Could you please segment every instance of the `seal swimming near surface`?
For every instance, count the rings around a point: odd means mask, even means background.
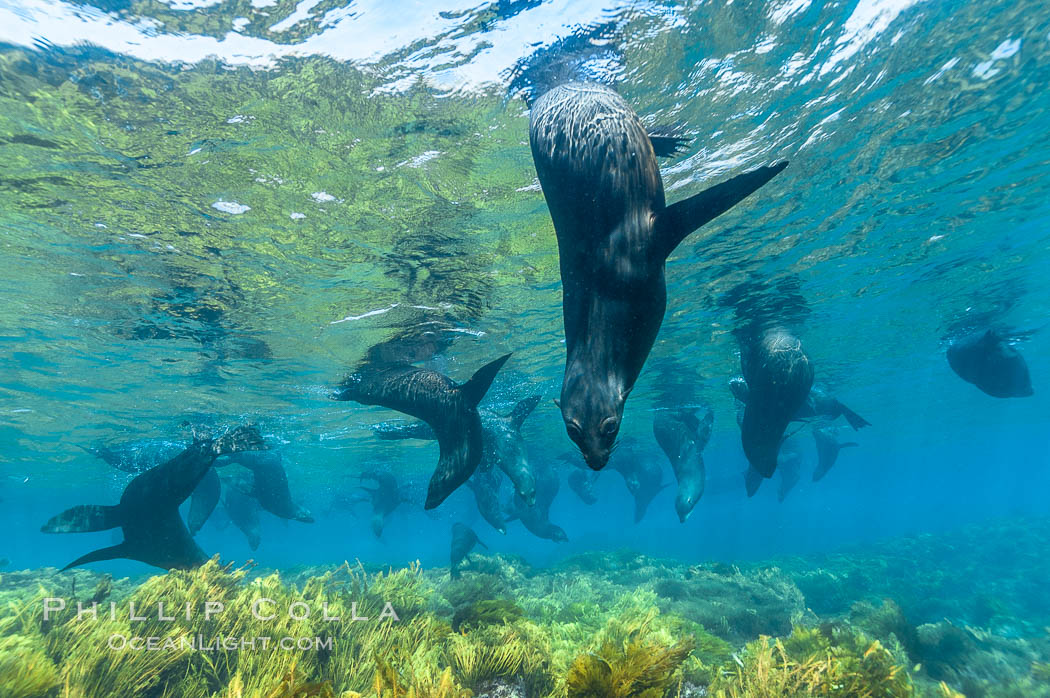
[[[836,462],[839,452],[843,448],[860,446],[855,442],[839,442],[835,432],[828,429],[815,428],[811,431],[815,441],[818,458],[818,463],[811,478],[815,482],[823,478]]]
[[[501,368],[511,355],[507,354],[481,368],[465,383],[459,385],[443,374],[404,363],[381,365],[367,364],[343,381],[333,398],[342,401],[352,400],[362,404],[383,406],[413,416],[426,422],[437,436],[440,452],[438,464],[429,483],[424,509],[434,509],[471,476],[482,458],[483,440],[478,406]]]
[[[813,385],[807,398],[797,413],[793,416],[791,421],[805,421],[815,418],[824,418],[832,421],[842,415],[855,431],[872,424],[846,406],[833,396],[829,394],[823,386]],[[730,380],[729,387],[735,398],[745,406],[749,398],[749,392],[747,384],[743,377],[737,376]]]
[[[133,475],[140,474],[170,459],[186,448],[187,443],[158,439],[140,439],[119,443],[89,447],[79,446],[85,451],[99,458],[114,468]]]
[[[1008,338],[996,330],[989,329],[985,331],[962,336],[952,340],[947,349],[947,360],[953,371],[965,381],[971,383],[990,396],[999,398],[1026,397],[1034,395],[1028,368],[1023,356],[1009,343]]]
[[[236,452],[266,448],[256,427],[242,426],[218,438],[196,441],[172,459],[133,478],[126,487],[117,506],[81,505],[73,507],[50,519],[40,530],[46,533],[94,532],[120,527],[125,538],[122,543],[85,554],[65,566],[63,570],[91,562],[120,558],[132,559],[165,569],[190,569],[204,563],[208,558],[193,539],[179,514],[178,508],[191,494],[219,456]]]
[[[702,419],[698,418],[693,410],[665,410],[657,412],[653,421],[654,437],[671,463],[678,485],[675,506],[680,522],[684,523],[705,491],[706,471],[702,453],[710,438],[714,416],[709,408]]]
[[[786,166],[785,162],[747,172],[667,207],[652,139],[631,107],[612,88],[592,83],[566,83],[547,91],[531,106],[529,135],[532,155],[557,236],[563,292],[566,365],[559,404],[567,432],[593,470],[605,467],[620,429],[624,405],[652,347],[664,316],[666,303],[665,260],[687,235],[721,214],[768,182]]]
[[[748,390],[747,400],[741,423],[741,439],[744,453],[755,472],[765,478],[771,478],[777,467],[777,456],[787,426],[805,402],[813,382],[813,368],[798,339],[784,328],[773,327],[756,336],[745,333],[741,345],[741,367]]]
[[[535,478],[529,463],[526,445],[520,432],[525,419],[530,415],[540,400],[539,394],[519,401],[509,415],[500,415],[490,410],[478,409],[482,430],[483,453],[477,469],[487,471],[496,466],[505,473],[513,484],[516,492],[531,506],[535,500]],[[424,421],[406,424],[382,424],[374,428],[375,435],[384,440],[415,439],[435,440],[437,436]]]

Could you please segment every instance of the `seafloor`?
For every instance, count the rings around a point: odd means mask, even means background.
[[[2,573],[0,592],[7,611],[0,621],[0,696],[31,696],[303,697],[308,696],[568,696],[606,698],[681,696],[1050,696],[1050,520],[1019,520],[974,526],[943,535],[906,538],[817,557],[781,559],[737,566],[720,563],[684,564],[629,552],[577,555],[552,568],[536,569],[516,557],[473,555],[454,581],[446,569],[373,570],[359,563],[275,572],[210,562],[200,569],[129,581],[86,570],[62,573],[50,568]],[[112,649],[133,638],[151,638],[157,649]],[[76,615],[76,603],[99,603],[97,618]],[[44,615],[46,597],[62,598],[68,608]],[[204,601],[223,603],[223,610],[205,621]],[[310,646],[306,649],[281,649],[279,637]],[[399,618],[377,619],[387,602]],[[237,648],[215,650],[216,638]],[[255,638],[255,648],[237,645]]]

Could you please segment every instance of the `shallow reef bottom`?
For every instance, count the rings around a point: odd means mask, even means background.
[[[446,569],[372,569],[360,564],[275,571],[221,564],[216,558],[193,572],[174,571],[142,580],[118,579],[86,570],[62,573],[49,568],[0,575],[0,596],[6,610],[0,621],[0,694],[6,698],[38,696],[260,697],[495,698],[659,698],[667,696],[769,697],[800,696],[1050,696],[1050,555],[1050,521],[1025,519],[972,526],[948,534],[900,539],[817,557],[782,558],[765,563],[692,565],[625,552],[578,555],[548,569],[535,569],[515,556],[474,556],[454,581]]]

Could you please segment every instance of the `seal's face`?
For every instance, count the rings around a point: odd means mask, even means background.
[[[700,494],[696,492],[686,492],[680,491],[676,497],[675,507],[681,523],[685,523],[699,499]]]
[[[570,403],[567,399],[562,401],[562,413],[568,435],[580,450],[587,465],[595,471],[604,468],[615,445],[620,426],[622,415],[623,401],[593,404],[585,400],[574,399]],[[568,398],[574,393],[562,393]]]

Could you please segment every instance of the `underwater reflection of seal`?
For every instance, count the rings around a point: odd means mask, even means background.
[[[1022,355],[999,333],[993,329],[953,339],[947,348],[947,357],[950,367],[960,378],[974,385],[987,394],[996,398],[1026,397],[1034,395],[1027,365]]]
[[[482,433],[478,406],[501,368],[511,355],[507,354],[481,368],[465,383],[457,384],[444,374],[406,364],[374,365],[367,364],[343,381],[333,398],[342,401],[352,400],[362,404],[383,406],[421,419],[429,425],[437,436],[440,452],[438,464],[431,478],[424,509],[434,509],[471,476],[481,460],[483,450]]]
[[[753,170],[667,207],[653,141],[630,106],[614,90],[599,84],[569,83],[550,89],[531,106],[530,142],[537,173],[554,225],[558,242],[563,290],[563,313],[567,356],[560,405],[567,433],[580,449],[587,464],[597,471],[605,466],[620,428],[624,405],[652,347],[661,324],[666,307],[665,260],[688,234],[720,215],[770,180],[786,166],[786,162]],[[661,154],[673,154],[678,139],[657,139]]]
[[[66,565],[63,570],[91,562],[119,558],[133,559],[166,569],[188,569],[204,563],[208,558],[193,539],[179,515],[178,507],[193,491],[219,456],[246,450],[260,450],[266,448],[256,427],[242,426],[219,438],[198,441],[170,460],[133,478],[123,492],[118,506],[80,505],[67,510],[49,520],[40,530],[45,533],[93,532],[122,527],[124,541],[120,544],[91,552]]]

